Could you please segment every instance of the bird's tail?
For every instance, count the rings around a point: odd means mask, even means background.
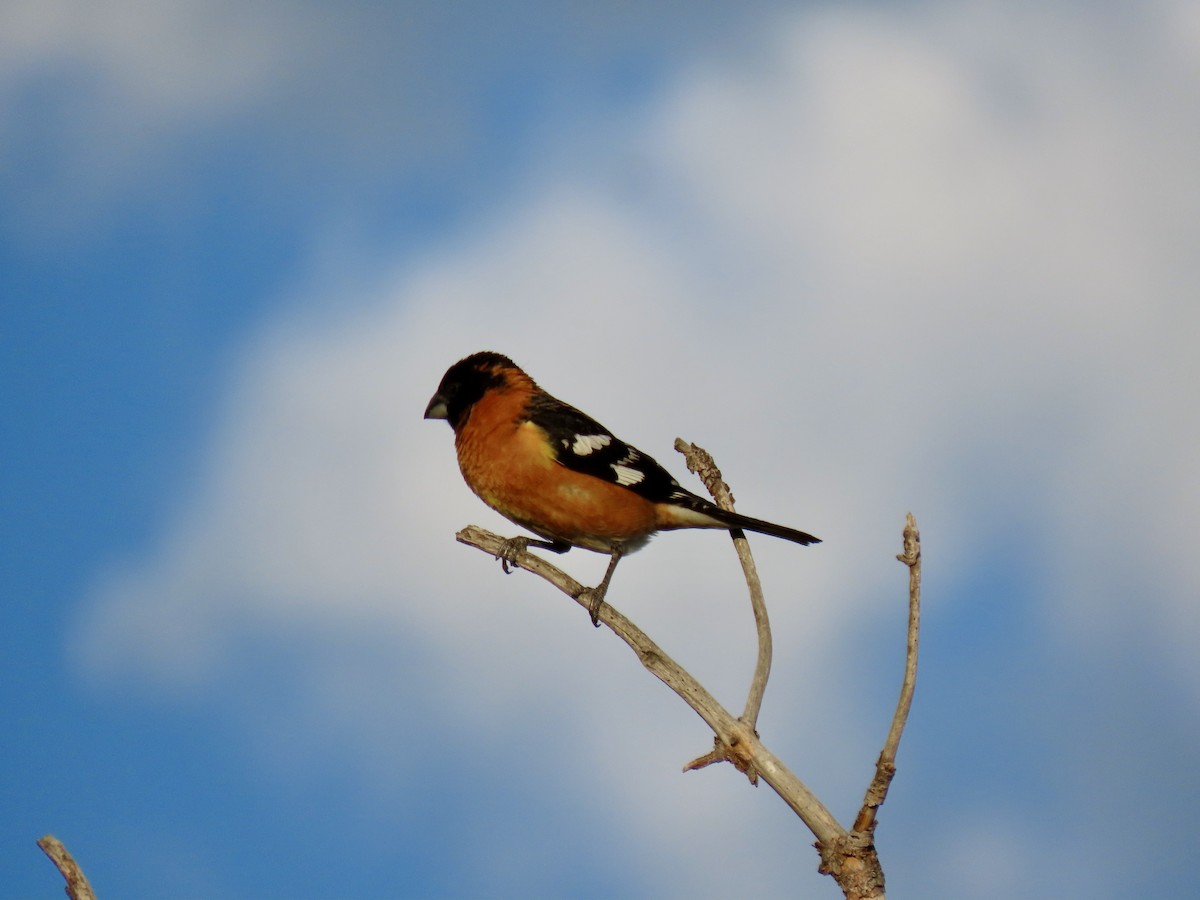
[[[821,539],[802,531],[763,520],[724,510],[714,505],[712,509],[706,511],[715,519],[732,528],[738,528],[777,537],[803,545],[821,543]]]
[[[701,527],[714,528],[736,528],[774,536],[803,545],[821,543],[820,539],[806,532],[725,510],[707,500],[689,492],[680,490],[673,495],[672,504],[668,507],[670,519],[659,522],[659,528]]]

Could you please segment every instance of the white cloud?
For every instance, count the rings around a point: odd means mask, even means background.
[[[608,102],[615,87],[649,91],[620,61],[684,55],[707,38],[716,20],[728,22],[727,37],[756,17],[718,2],[690,4],[685,11],[654,3],[615,12],[587,5],[407,2],[396,4],[205,0],[96,0],[12,0],[0,6],[0,189],[6,194],[0,217],[7,238],[43,252],[69,241],[103,240],[116,217],[148,210],[168,224],[186,224],[210,210],[214,179],[240,187],[247,206],[260,215],[300,217],[320,212],[351,227],[395,214],[388,202],[398,195],[431,197],[448,209],[497,193],[513,172],[496,147],[507,141],[520,152],[532,141],[533,111],[571,112]],[[496,112],[515,99],[512,115]]]
[[[0,185],[6,196],[0,226],[15,242],[58,249],[64,237],[105,233],[114,213],[125,213],[131,205],[150,201],[176,216],[194,193],[186,175],[215,130],[232,128],[254,112],[261,118],[268,102],[280,103],[297,90],[298,77],[320,62],[322,21],[303,5],[241,4],[215,0],[165,0],[159,4],[127,0],[45,0],[17,0],[0,5]]]
[[[777,675],[767,699],[768,739],[799,753],[827,790],[852,804],[875,748],[842,676],[865,628],[903,601],[903,572],[894,561],[903,513],[912,507],[922,523],[932,577],[946,585],[999,553],[1027,571],[1062,644],[1092,654],[1131,630],[1149,635],[1200,695],[1193,654],[1200,573],[1185,543],[1200,518],[1197,470],[1195,248],[1200,84],[1188,40],[1167,25],[1183,6],[1160,3],[1128,22],[1109,22],[1086,8],[885,11],[835,8],[781,19],[759,57],[686,72],[643,134],[613,149],[631,160],[631,192],[566,160],[507,215],[411,270],[380,275],[373,302],[280,324],[251,349],[199,489],[147,557],[96,582],[77,639],[86,668],[180,686],[220,684],[248,635],[312,653],[294,702],[318,721],[339,720],[340,751],[372,761],[367,777],[404,779],[422,767],[421,745],[395,757],[407,709],[419,708],[486,743],[506,739],[514,722],[553,730],[521,738],[548,748],[545,778],[568,780],[586,769],[602,789],[586,801],[622,817],[630,844],[672,854],[669,894],[743,894],[731,857],[761,862],[763,896],[795,882],[795,848],[758,844],[774,801],[710,773],[672,781],[671,768],[705,749],[702,731],[576,610],[529,575],[501,576],[492,562],[451,542],[452,531],[471,520],[506,531],[460,484],[445,426],[419,420],[425,402],[449,362],[484,346],[510,353],[542,382],[683,474],[668,447],[677,433],[713,450],[746,511],[813,530],[828,542],[813,550],[757,541],[776,626]],[[736,707],[752,655],[750,630],[723,535],[667,534],[621,566],[611,597]],[[1015,880],[1014,843],[983,822],[962,853]],[[738,809],[719,856],[698,857],[715,803]],[[599,576],[604,560],[576,550],[562,562],[585,581]],[[380,633],[394,639],[395,657],[361,653]],[[1156,573],[1134,608],[1124,586]],[[363,700],[384,686],[389,710]],[[930,611],[937,616],[956,598],[941,594]],[[1153,60],[1132,74],[1121,59]]]
[[[156,4],[132,0],[100,0],[91,4],[74,0],[14,0],[0,9],[0,70],[9,79],[34,76],[42,69],[74,63],[113,83],[113,88],[129,105],[156,109],[160,115],[193,117],[210,108],[234,109],[255,101],[296,64],[296,59],[312,49],[313,22],[303,28],[303,7],[285,15],[279,7],[230,3],[223,0],[165,0]]]

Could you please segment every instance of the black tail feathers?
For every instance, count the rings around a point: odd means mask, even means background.
[[[724,510],[714,504],[705,509],[706,513],[731,528],[738,528],[777,537],[803,545],[808,545],[821,543],[821,539],[802,531],[755,518]]]

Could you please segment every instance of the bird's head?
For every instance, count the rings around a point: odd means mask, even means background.
[[[448,369],[425,410],[424,419],[446,419],[456,432],[466,420],[472,407],[488,390],[506,385],[512,376],[524,374],[507,356],[489,351],[481,351],[462,359]]]

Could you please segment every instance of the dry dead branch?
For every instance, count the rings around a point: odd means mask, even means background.
[[[36,842],[59,870],[66,882],[65,892],[71,900],[96,900],[95,895],[81,868],[62,842],[52,835],[46,834]]]

